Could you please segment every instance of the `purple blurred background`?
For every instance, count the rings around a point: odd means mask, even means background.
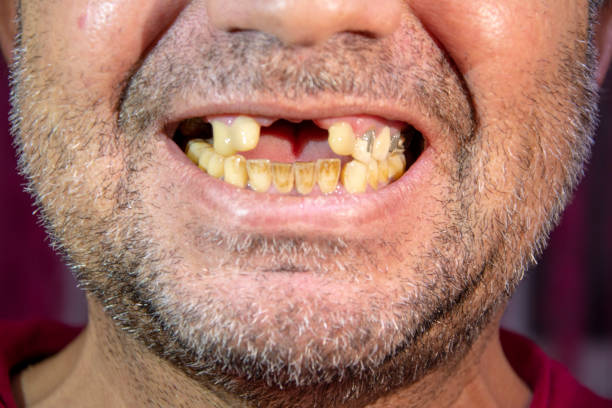
[[[602,119],[587,177],[581,185],[571,205],[566,211],[561,224],[554,232],[548,249],[537,267],[530,272],[515,295],[504,318],[504,325],[537,341],[548,353],[564,363],[582,382],[601,395],[612,397],[612,252],[612,191],[609,180],[612,168],[612,77],[605,83],[602,98]],[[33,212],[30,198],[22,190],[24,179],[16,173],[16,160],[8,130],[8,91],[6,66],[0,60],[0,107],[1,161],[0,230],[4,232],[1,237],[0,268],[0,318],[8,319],[41,318],[57,320],[80,327],[86,323],[87,316],[85,300],[68,270],[48,246],[48,241]]]

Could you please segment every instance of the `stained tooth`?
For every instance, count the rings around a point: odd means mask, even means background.
[[[389,169],[389,177],[391,180],[395,180],[399,178],[404,173],[406,166],[406,159],[403,153],[392,153],[387,160]]]
[[[364,163],[371,161],[371,156],[375,134],[375,130],[371,129],[363,134],[361,137],[356,139],[355,142],[352,157]]]
[[[225,157],[215,152],[211,156],[208,162],[207,169],[208,174],[214,177],[219,178],[223,177],[224,173],[224,163]]]
[[[339,155],[351,155],[353,152],[353,148],[355,144],[354,132],[350,124],[346,122],[338,122],[331,126],[328,131],[328,143],[333,152]]]
[[[379,176],[378,175],[379,171],[378,167],[378,162],[374,160],[371,160],[367,165],[367,182],[371,187],[373,189],[377,189],[378,187],[378,180]]]
[[[366,191],[367,183],[367,177],[368,169],[366,165],[356,160],[353,160],[345,165],[342,171],[342,183],[345,189],[350,193],[362,193]]]
[[[205,149],[211,145],[207,143],[201,139],[193,139],[188,142],[186,147],[185,152],[187,156],[193,163],[197,164],[200,156]]]
[[[221,121],[214,120],[211,122],[213,130],[213,147],[217,153],[223,156],[228,157],[236,153],[231,140],[231,128]]]
[[[289,163],[272,163],[271,166],[273,179],[273,183],[278,192],[283,193],[289,193],[293,188],[294,181],[293,164]]]
[[[270,161],[266,159],[256,159],[254,160],[247,160],[246,167],[249,179],[249,184],[252,189],[258,192],[267,192],[272,183],[272,175]]]
[[[240,116],[235,119],[230,128],[231,138],[231,144],[234,149],[241,152],[254,149],[258,144],[260,133],[260,125],[253,119],[247,116]]]
[[[297,162],[294,164],[295,178],[295,182],[296,188],[299,193],[303,195],[309,194],[312,190],[314,186],[315,180],[315,162]]]
[[[246,187],[248,179],[246,167],[246,160],[243,156],[239,155],[234,155],[230,157],[224,159],[224,181],[237,187],[241,187],[242,188]]]
[[[384,185],[388,184],[389,174],[389,167],[388,160],[389,159],[378,162],[378,183]]]
[[[339,178],[341,167],[340,159],[318,159],[316,162],[316,173],[317,183],[321,192],[324,193],[330,193],[335,191]]]
[[[211,145],[207,143],[208,147],[207,145],[202,152],[199,157],[198,164],[199,167],[204,170],[207,171],[210,159],[215,152]]]
[[[376,160],[383,160],[387,157],[391,143],[391,137],[390,128],[386,125],[379,133],[376,137],[373,145],[372,152],[372,157]]]

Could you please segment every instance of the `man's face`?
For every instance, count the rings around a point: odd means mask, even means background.
[[[24,1],[21,7],[21,37],[16,70],[15,118],[22,163],[52,233],[83,283],[119,322],[145,343],[192,375],[217,378],[229,387],[242,378],[271,386],[320,385],[333,381],[352,387],[355,399],[365,390],[383,391],[417,379],[453,355],[462,353],[506,300],[568,198],[587,154],[593,115],[592,56],[588,47],[589,16],[587,0],[407,1],[374,6],[346,3],[348,19],[326,9],[325,2],[295,2],[292,10],[263,2],[203,1]],[[217,178],[196,166],[182,150],[188,137],[216,137],[207,122],[233,124],[239,115],[254,119],[261,126],[258,148],[241,153],[246,159],[314,163],[320,159],[339,158],[343,173],[334,191],[324,195],[316,185],[308,195],[293,191],[281,194],[279,185],[264,192],[229,184],[235,173],[221,147],[212,149],[224,164],[225,178]],[[352,152],[371,128],[377,137],[388,127],[392,136],[401,134],[405,150],[384,149],[375,166],[383,167],[391,155],[407,160],[407,169],[398,180],[382,176],[362,194],[358,169],[373,167],[368,160],[333,153],[327,141],[328,128],[343,122],[353,129]],[[189,133],[183,121],[198,118],[202,129]]]

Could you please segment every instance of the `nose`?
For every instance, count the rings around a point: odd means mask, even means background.
[[[394,32],[399,25],[402,14],[403,1],[398,0],[252,0],[211,0],[206,3],[210,23],[216,28],[229,32],[251,30],[263,32],[273,35],[287,45],[314,45],[324,42],[336,33],[351,32],[375,38],[384,37]]]

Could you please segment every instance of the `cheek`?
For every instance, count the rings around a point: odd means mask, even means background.
[[[68,73],[70,82],[91,91],[106,91],[120,83],[182,10],[187,0],[89,0],[39,2],[36,6],[24,7],[24,32],[47,33],[36,37],[36,41],[40,46],[40,53],[45,59],[45,63],[55,68],[57,72]]]

